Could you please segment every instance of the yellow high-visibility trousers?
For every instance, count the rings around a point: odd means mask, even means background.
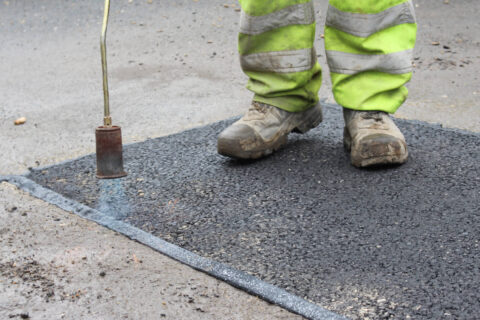
[[[407,97],[408,91],[404,86],[412,77],[412,53],[415,45],[417,26],[412,1],[398,0],[330,0],[325,27],[325,44],[327,61],[330,70],[334,97],[339,104],[346,108],[357,110],[375,110],[394,113]],[[255,93],[254,100],[272,105],[291,112],[303,111],[316,104],[322,79],[321,70],[314,47],[315,31],[316,24],[313,3],[305,0],[240,0],[242,10],[239,39],[239,52],[242,69],[249,78],[247,88]]]

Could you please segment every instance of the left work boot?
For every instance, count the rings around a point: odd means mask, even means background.
[[[257,102],[253,102],[245,115],[239,120],[220,133],[217,144],[218,153],[222,155],[240,159],[257,159],[268,155],[279,149],[287,143],[287,137],[290,132],[305,133],[319,124],[322,120],[322,106],[318,104],[302,112],[288,112],[274,106]]]
[[[357,111],[344,108],[343,111],[345,123],[344,134],[344,145],[351,155],[351,163],[357,167],[364,167],[380,165],[397,164],[405,163],[408,157],[408,151],[404,136],[386,112],[378,111]]]

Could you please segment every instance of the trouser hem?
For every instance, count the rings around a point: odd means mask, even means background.
[[[271,105],[288,112],[302,112],[307,110],[313,107],[318,103],[319,99],[317,97],[317,101],[312,102],[303,106],[294,106],[288,102],[289,98],[287,97],[278,97],[272,98],[264,97],[259,95],[255,95],[253,98],[253,102],[254,101]]]

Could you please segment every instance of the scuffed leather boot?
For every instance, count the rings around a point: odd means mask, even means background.
[[[343,111],[345,123],[344,136],[344,146],[351,154],[351,163],[357,167],[365,167],[378,165],[399,164],[406,162],[408,155],[407,145],[404,136],[392,120],[387,113],[379,111],[356,111],[344,108]]]
[[[219,154],[235,158],[244,159],[256,159],[270,154],[277,150],[286,144],[288,134],[293,131],[300,133],[304,133],[317,126],[322,120],[322,108],[319,104],[302,112],[288,112],[270,105],[257,102],[252,102],[251,106],[245,115],[239,120],[227,128],[219,135],[217,147]]]

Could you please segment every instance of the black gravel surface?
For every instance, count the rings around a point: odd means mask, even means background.
[[[272,156],[256,162],[241,162],[227,159],[216,154],[216,135],[232,121],[227,121],[173,135],[125,146],[124,155],[128,177],[117,180],[96,180],[94,155],[29,173],[29,178],[60,193],[198,254],[230,265],[314,302],[323,307],[354,319],[478,319],[480,314],[480,181],[480,136],[416,122],[396,120],[409,142],[410,158],[408,163],[399,167],[362,170],[352,167],[342,145],[342,126],[340,109],[328,106],[325,123],[305,135],[291,135],[288,146]]]

